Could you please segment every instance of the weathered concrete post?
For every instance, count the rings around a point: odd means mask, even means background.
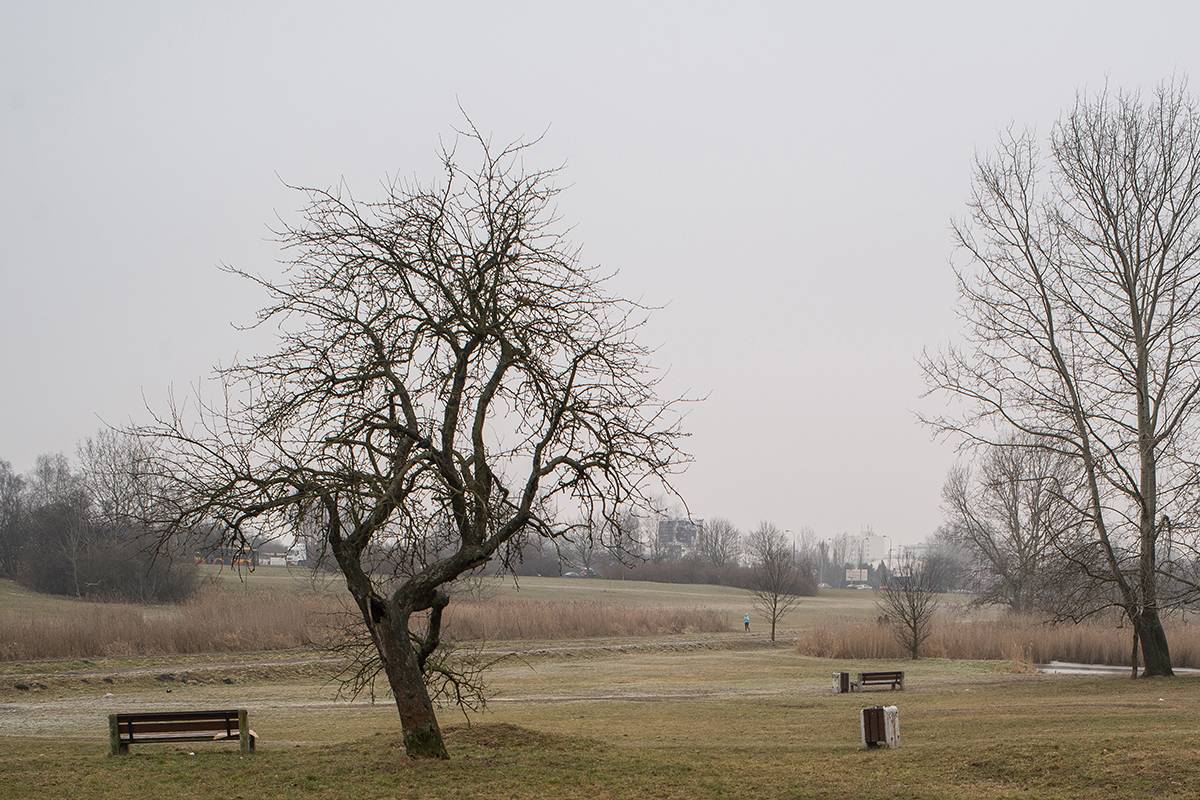
[[[900,746],[900,737],[898,707],[894,706],[875,706],[862,709],[860,719],[860,735],[861,743],[864,748],[873,748],[877,747],[896,748]]]
[[[238,720],[240,749],[242,753],[248,753],[253,751],[253,745],[254,745],[248,725],[247,711],[241,708],[238,712]]]
[[[115,756],[122,754],[122,749],[120,741],[120,735],[117,715],[109,714],[110,755]]]

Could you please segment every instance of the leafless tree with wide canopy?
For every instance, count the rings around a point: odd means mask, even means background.
[[[905,554],[893,564],[887,579],[880,585],[876,600],[876,605],[885,621],[889,625],[896,640],[905,650],[911,659],[919,659],[922,647],[933,631],[933,622],[940,604],[939,586],[942,582],[936,560]]]
[[[528,142],[496,147],[472,126],[455,140],[477,160],[468,162],[452,148],[442,152],[443,177],[434,185],[391,182],[378,202],[359,201],[345,188],[301,190],[307,202],[298,222],[278,231],[288,269],[278,281],[236,270],[271,296],[256,326],[278,331],[278,347],[218,372],[223,397],[189,409],[177,403],[139,432],[156,440],[155,454],[172,511],[161,530],[164,536],[216,523],[231,543],[257,533],[301,533],[314,523],[342,573],[394,695],[408,753],[416,758],[447,756],[426,680],[435,665],[449,583],[515,550],[526,536],[554,537],[621,524],[620,515],[640,506],[654,512],[652,498],[672,494],[669,478],[685,465],[676,400],[662,400],[648,350],[636,339],[647,310],[609,293],[606,274],[582,263],[555,213],[557,170],[527,170]],[[586,524],[562,527],[555,520],[582,516]]]
[[[735,564],[742,552],[742,534],[732,522],[722,517],[704,521],[700,531],[697,549],[703,558],[714,566],[720,567]]]
[[[776,640],[777,627],[789,611],[799,603],[811,570],[811,565],[798,559],[795,552],[795,545],[773,524],[763,522],[747,536],[746,551],[752,569],[751,592],[755,608],[767,618],[772,643]]]
[[[1050,131],[1048,159],[1041,156],[1033,133],[1007,134],[994,156],[977,161],[969,218],[954,228],[967,261],[958,271],[966,345],[923,360],[930,387],[957,396],[966,412],[929,420],[936,428],[970,442],[994,443],[1012,429],[1075,463],[1079,484],[1061,487],[1060,496],[1075,502],[1086,532],[1063,552],[1093,588],[1084,594],[1093,602],[1076,610],[1079,618],[1116,605],[1129,617],[1139,636],[1147,675],[1172,675],[1171,658],[1161,619],[1164,609],[1195,596],[1194,572],[1200,445],[1195,416],[1200,399],[1200,116],[1184,85],[1170,82],[1148,96],[1108,92],[1081,97]]]
[[[1020,435],[1006,439],[1001,446],[984,448],[974,473],[965,463],[950,470],[942,491],[946,519],[941,534],[966,550],[970,557],[978,602],[1003,605],[1019,613],[1054,605],[1046,584],[1055,571],[1051,567],[1065,538],[1083,521],[1073,505],[1059,495],[1065,485],[1073,485],[1072,462]]]

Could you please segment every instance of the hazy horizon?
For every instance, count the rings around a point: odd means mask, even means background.
[[[1191,70],[1189,33],[1200,11],[1183,5],[1133,38],[1095,4],[1009,4],[992,12],[949,3],[906,8],[884,3],[809,10],[781,4],[568,7],[558,4],[464,4],[456,10],[388,4],[290,4],[285,11],[220,3],[200,6],[15,4],[0,11],[0,174],[3,178],[0,312],[5,390],[0,395],[0,457],[25,472],[40,452],[67,452],[102,423],[141,419],[144,395],[152,404],[206,376],[213,364],[265,347],[263,335],[237,333],[230,323],[250,321],[264,295],[217,268],[223,263],[270,273],[278,255],[266,226],[300,206],[282,182],[325,186],[344,179],[360,198],[376,196],[385,175],[437,178],[436,148],[462,120],[460,106],[498,139],[546,135],[530,157],[533,166],[565,165],[562,211],[587,261],[620,270],[615,289],[661,308],[646,333],[668,375],[664,392],[708,395],[687,419],[695,463],[677,485],[697,517],[727,517],[746,529],[765,519],[793,532],[809,525],[821,538],[870,526],[902,543],[922,540],[940,524],[940,486],[956,454],[915,420],[924,388],[915,357],[953,339],[956,323],[949,220],[964,212],[972,163],[1009,125],[1045,133],[1078,92],[1105,85],[1141,90]]]

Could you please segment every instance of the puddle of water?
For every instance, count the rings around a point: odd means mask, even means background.
[[[1045,674],[1068,675],[1086,675],[1097,676],[1106,675],[1127,677],[1130,673],[1130,666],[1120,666],[1053,661],[1046,664],[1037,665],[1038,672]],[[1190,668],[1175,668],[1174,672],[1179,675],[1200,674],[1200,669]]]

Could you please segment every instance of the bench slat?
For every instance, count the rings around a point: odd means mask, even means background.
[[[179,732],[220,731],[230,732],[237,730],[237,718],[230,720],[202,721],[162,722],[158,721],[118,723],[122,734],[131,735],[141,738],[142,733]]]
[[[126,745],[132,744],[155,743],[190,742],[229,741],[236,741],[238,737],[236,733],[229,737],[224,737],[217,739],[212,736],[206,735],[202,736],[190,735],[166,736],[162,735],[138,737],[131,741],[125,740]]]
[[[116,715],[118,722],[159,720],[166,721],[180,721],[185,720],[238,718],[238,710],[219,710],[197,711],[165,712],[128,713]]]

